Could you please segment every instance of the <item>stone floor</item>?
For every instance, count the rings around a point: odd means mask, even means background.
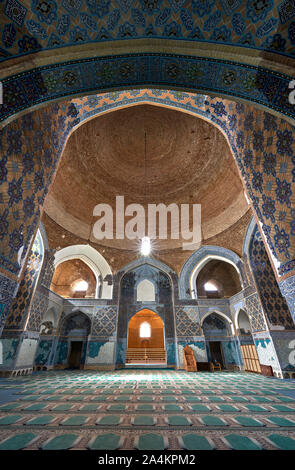
[[[189,450],[210,449],[230,450],[287,449],[295,450],[295,382],[264,377],[259,375],[243,373],[187,373],[183,371],[153,370],[122,370],[111,372],[69,371],[55,371],[38,373],[28,377],[0,380],[0,450],[21,449],[135,449],[144,450],[185,449]]]

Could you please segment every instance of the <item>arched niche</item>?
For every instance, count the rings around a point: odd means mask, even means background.
[[[56,311],[53,306],[52,308],[51,306],[46,312],[41,325],[40,332],[41,335],[52,335],[57,326],[57,315]]]
[[[130,320],[128,326],[128,348],[133,348],[140,349],[144,348],[151,349],[157,349],[164,348],[164,325],[163,321],[161,317],[151,310],[147,309],[143,309],[135,314]]]
[[[249,317],[245,310],[241,309],[240,309],[237,315],[236,319],[236,323],[237,331],[238,331],[240,335],[251,335],[252,333],[252,331]]]
[[[167,365],[173,367],[176,365],[176,351],[175,328],[175,322],[172,295],[172,288],[176,286],[175,277],[175,273],[162,263],[156,260],[149,258],[143,258],[130,263],[118,273],[119,301],[119,307],[117,329],[117,350],[116,361],[117,367],[124,367],[126,363],[126,355],[128,347],[128,325],[131,318],[138,309],[149,309],[149,300],[141,303],[137,302],[137,287],[142,280],[149,279],[155,286],[156,297],[152,309],[162,320],[164,324],[165,348],[167,352]]]
[[[229,298],[241,291],[242,287],[238,270],[232,263],[216,258],[209,258],[206,263],[204,263],[200,270],[196,271],[193,276],[195,280],[194,290],[196,298]]]
[[[77,336],[86,337],[90,334],[91,328],[91,321],[89,317],[84,313],[80,311],[75,311],[65,317],[62,323],[60,331],[60,336],[64,337]]]
[[[83,369],[86,361],[86,353],[88,342],[88,338],[91,331],[91,321],[88,315],[78,310],[66,316],[61,323],[58,347],[57,347],[59,359],[60,357],[60,351],[62,351],[62,358],[63,368],[78,369]]]
[[[95,274],[88,264],[87,264],[79,258],[73,258],[60,263],[55,269],[50,288],[54,292],[64,298],[95,298],[99,287],[97,284],[97,278]]]
[[[209,312],[202,318],[201,323],[202,328],[205,336],[231,336],[234,332],[232,323],[230,319],[224,314],[215,310],[214,312]]]
[[[144,302],[155,302],[155,288],[154,283],[147,279],[143,279],[137,286],[137,301]]]
[[[112,278],[112,272],[110,267],[106,260],[99,252],[89,245],[72,245],[58,251],[55,256],[55,268],[61,264],[62,262],[74,259],[79,259],[89,266],[95,275],[96,279],[96,289],[95,298],[111,299],[112,297],[113,286],[105,278]]]
[[[231,370],[240,366],[240,359],[236,344],[233,340],[234,331],[232,321],[223,313],[216,311],[208,312],[202,319],[201,325],[205,338],[207,354],[209,361],[220,363],[222,368],[231,369]]]
[[[239,289],[242,290],[245,278],[243,266],[241,259],[232,251],[222,247],[207,245],[209,246],[203,246],[193,253],[186,261],[181,270],[179,278],[179,294],[180,298],[191,299],[189,298],[197,299],[196,284],[197,278],[200,272],[206,264],[213,260],[217,260],[222,262],[229,263],[235,270],[237,274],[241,288]]]

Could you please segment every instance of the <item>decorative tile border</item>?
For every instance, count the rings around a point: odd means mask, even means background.
[[[18,112],[38,104],[77,94],[81,95],[102,90],[113,89],[120,89],[145,86],[153,86],[180,89],[224,95],[262,105],[290,117],[295,118],[295,107],[289,103],[288,98],[290,91],[288,87],[292,77],[262,68],[224,60],[167,54],[145,53],[100,57],[67,62],[41,67],[2,79],[4,102],[0,109],[0,121],[4,120]]]

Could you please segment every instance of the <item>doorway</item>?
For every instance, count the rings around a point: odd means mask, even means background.
[[[221,346],[221,342],[219,341],[210,341],[209,343],[209,347],[211,360],[215,360],[220,363],[222,368],[224,368],[224,364]]]
[[[73,369],[80,369],[83,342],[81,341],[71,341],[70,348],[70,352],[68,360],[68,368]]]
[[[126,363],[131,364],[161,364],[166,363],[166,352],[164,344],[164,324],[160,316],[148,309],[143,309],[135,314],[130,320],[128,330],[128,347],[126,357]]]

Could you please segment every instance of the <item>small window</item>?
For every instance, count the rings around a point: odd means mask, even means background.
[[[150,281],[146,279],[144,279],[138,284],[137,289],[137,301],[145,302],[146,301],[155,301],[155,288],[154,284]]]
[[[74,291],[87,291],[88,287],[88,283],[86,281],[82,280],[77,282],[76,282],[74,286]]]
[[[145,322],[143,322],[140,326],[140,337],[143,338],[150,338],[151,336],[151,327],[149,323]]]
[[[205,283],[204,287],[205,291],[210,292],[216,292],[218,291],[217,287],[212,283],[214,282],[209,281]]]

